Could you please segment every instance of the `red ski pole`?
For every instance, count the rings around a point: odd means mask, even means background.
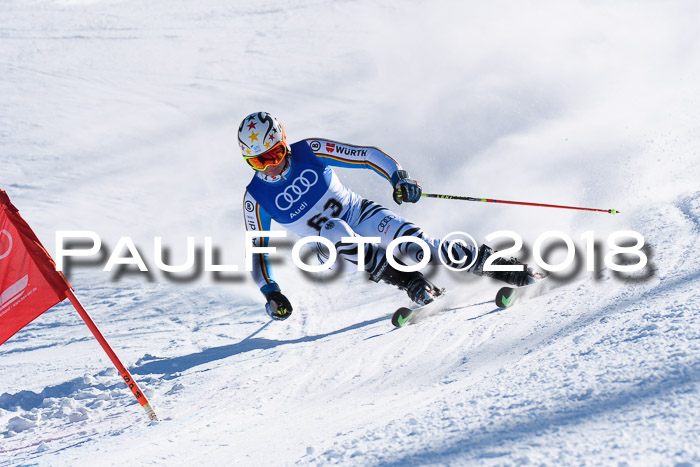
[[[494,199],[447,195],[422,193],[423,197],[469,201],[485,202],[505,204],[519,205],[543,207],[579,210],[599,212],[609,213],[614,215],[620,213],[620,211],[613,209],[599,209],[582,207],[548,204],[515,201],[499,200]]]

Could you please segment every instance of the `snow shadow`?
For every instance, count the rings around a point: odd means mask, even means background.
[[[595,397],[576,400],[552,409],[541,409],[527,416],[527,420],[516,420],[504,423],[496,429],[490,429],[485,426],[465,433],[460,440],[453,442],[447,446],[406,455],[390,462],[379,462],[384,466],[396,466],[434,464],[450,464],[459,459],[461,463],[469,459],[487,459],[511,455],[508,445],[531,438],[540,438],[543,434],[589,421],[622,410],[632,410],[638,406],[648,406],[652,401],[666,397],[673,398],[674,394],[693,390],[692,386],[700,382],[700,359],[685,367],[672,368],[664,375],[636,383],[633,387],[613,393],[601,394]]]
[[[50,348],[55,348],[61,346],[67,346],[78,343],[89,341],[94,341],[93,335],[88,337],[76,338],[69,339],[64,343],[59,343],[54,342],[28,347],[20,347],[1,352],[0,355],[8,355],[18,353],[30,352]],[[45,328],[58,328],[66,324],[58,322],[43,326]],[[21,339],[17,338],[16,337],[15,342],[21,342]],[[30,339],[28,337],[25,341]]]
[[[107,385],[81,377],[53,386],[46,387],[39,393],[27,390],[21,391],[15,394],[4,393],[0,395],[0,409],[11,411],[18,407],[27,411],[44,406],[46,399],[56,398],[57,399],[70,397],[73,398],[83,398],[85,391],[95,391],[103,393],[113,389],[122,383],[118,376],[114,378],[114,384]],[[107,373],[104,372],[97,376],[102,376]]]
[[[385,316],[354,324],[341,329],[326,333],[312,336],[307,336],[291,340],[279,340],[249,337],[235,344],[210,348],[197,353],[166,359],[152,361],[131,369],[132,375],[164,374],[166,379],[170,379],[179,373],[200,365],[227,358],[236,355],[256,350],[264,350],[274,348],[278,346],[285,345],[312,342],[381,322],[389,318]]]

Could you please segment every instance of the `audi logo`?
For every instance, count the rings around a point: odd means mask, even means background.
[[[378,227],[377,227],[379,232],[383,232],[386,228],[390,221],[396,218],[397,217],[392,215],[388,215],[383,218]]]
[[[0,240],[4,234],[7,238],[9,243],[6,251],[2,253],[0,253],[0,259],[3,259],[9,255],[12,249],[12,238],[10,234],[7,230],[1,230],[0,233]]]
[[[294,203],[295,203],[301,199],[301,196],[307,193],[311,187],[315,185],[318,181],[318,175],[313,171],[309,169],[306,169],[282,192],[277,195],[275,201],[277,208],[283,211],[290,210]]]

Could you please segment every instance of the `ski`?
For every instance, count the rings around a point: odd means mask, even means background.
[[[414,323],[421,318],[430,315],[439,310],[438,304],[445,295],[443,291],[431,302],[426,305],[421,306],[412,309],[407,307],[402,307],[396,310],[392,316],[391,322],[395,327],[400,328]]]
[[[521,301],[538,296],[548,291],[552,287],[544,287],[545,282],[542,277],[532,284],[521,287],[503,287],[499,289],[494,300],[497,307],[504,309],[511,307]]]
[[[517,288],[509,287],[502,287],[497,293],[495,299],[495,304],[500,308],[507,308],[513,305],[515,301]]]
[[[503,287],[499,289],[494,300],[496,305],[500,308],[507,308],[522,300],[540,295],[552,288],[552,286],[545,286],[547,276],[543,274],[537,273],[534,276],[534,282],[528,285],[521,287]],[[400,328],[415,323],[423,318],[436,313],[448,307],[448,303],[440,301],[446,294],[443,292],[438,295],[434,301],[426,305],[414,308],[402,307],[396,310],[392,316],[392,323],[395,327]]]

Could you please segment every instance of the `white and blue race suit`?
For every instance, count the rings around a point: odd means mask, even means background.
[[[345,262],[357,265],[357,245],[342,243],[339,238],[355,235],[381,237],[380,244],[365,244],[364,269],[371,274],[383,259],[386,247],[393,240],[401,236],[417,236],[427,243],[431,251],[431,262],[437,262],[439,250],[442,258],[455,267],[470,263],[475,254],[474,248],[446,242],[440,248],[440,240],[425,235],[420,228],[389,210],[356,194],[341,183],[331,166],[370,169],[391,183],[391,175],[402,169],[399,163],[378,148],[357,146],[319,138],[303,140],[292,144],[288,167],[277,177],[266,176],[261,172],[257,172],[247,187],[243,205],[246,229],[250,231],[270,231],[271,219],[302,237],[320,235],[330,239],[335,244],[339,263]],[[252,274],[263,295],[280,289],[273,277],[267,254],[256,254],[253,258]],[[422,259],[423,251],[417,243],[402,243],[397,250],[405,258],[418,262]],[[327,250],[319,245],[318,256],[323,263],[328,257]],[[268,238],[262,237],[253,240],[255,246],[267,246]],[[452,259],[446,254],[452,247]]]

